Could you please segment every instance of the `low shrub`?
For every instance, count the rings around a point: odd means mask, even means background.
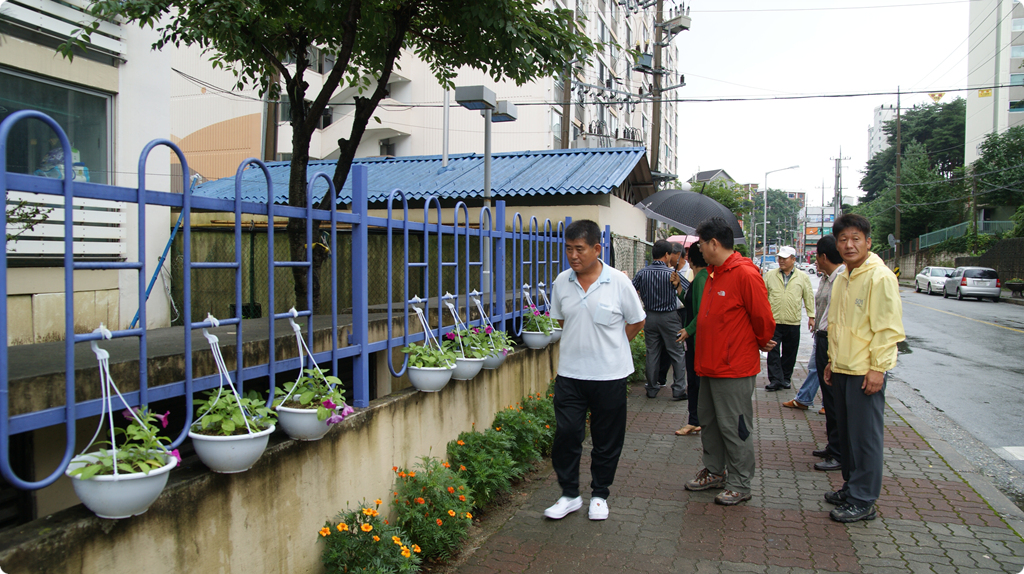
[[[424,558],[448,559],[457,551],[467,536],[472,519],[473,497],[462,475],[451,470],[450,464],[431,457],[423,457],[414,470],[393,467],[396,477],[394,496],[394,508],[397,514],[396,521],[422,549]]]
[[[548,456],[551,452],[556,424],[553,403],[553,392],[547,396],[537,393],[536,395],[524,397],[522,404],[523,412],[528,413],[532,419],[537,425],[541,435],[539,444],[537,446],[541,456]]]
[[[633,362],[634,372],[629,378],[630,381],[642,381],[646,380],[646,350],[645,333],[641,330],[630,343],[631,354]]]
[[[510,437],[512,445],[511,455],[515,465],[515,477],[521,476],[526,473],[532,465],[533,461],[541,458],[541,443],[543,439],[543,427],[534,420],[531,414],[524,411],[522,406],[510,406],[496,414],[492,423],[492,428],[497,432],[505,434]]]
[[[321,559],[328,574],[363,572],[378,574],[418,573],[421,557],[421,550],[399,526],[390,524],[379,516],[378,510],[382,501],[378,498],[372,508],[364,501],[359,508],[342,512],[334,521],[328,521],[319,533],[325,544]]]
[[[482,433],[474,431],[460,433],[457,439],[448,443],[447,448],[449,462],[464,478],[475,499],[476,508],[484,508],[498,493],[509,491],[513,477],[517,475],[517,466],[512,456],[513,442],[509,433],[501,433],[489,428]]]

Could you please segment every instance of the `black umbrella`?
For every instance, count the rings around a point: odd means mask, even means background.
[[[714,216],[722,217],[734,230],[734,243],[745,243],[743,231],[734,213],[719,202],[709,197],[696,192],[677,189],[666,189],[653,194],[636,205],[648,217],[673,226],[689,234],[695,234],[696,227],[703,221]]]

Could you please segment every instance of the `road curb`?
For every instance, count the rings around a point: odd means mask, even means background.
[[[987,477],[977,472],[977,468],[943,439],[926,423],[918,417],[899,399],[892,397],[886,397],[887,404],[924,439],[963,480],[976,491],[1009,526],[1020,537],[1024,540],[1024,512],[1013,503],[1008,497],[995,487]]]

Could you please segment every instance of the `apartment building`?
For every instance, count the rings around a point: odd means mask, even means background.
[[[895,120],[896,116],[896,107],[893,105],[885,105],[874,108],[873,123],[868,128],[868,153],[867,157],[869,160],[882,151],[889,147],[887,136],[884,131],[884,126],[886,122]]]

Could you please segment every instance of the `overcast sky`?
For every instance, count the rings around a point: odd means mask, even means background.
[[[874,92],[894,92],[898,89],[939,91],[967,86],[967,45],[969,0],[692,0],[691,7],[692,29],[678,35],[674,43],[680,51],[680,71],[685,74],[687,85],[674,91],[677,98],[706,98]],[[679,176],[684,181],[698,170],[725,169],[737,182],[765,184],[765,172],[798,164],[799,168],[768,175],[770,188],[807,192],[810,205],[820,205],[822,179],[830,196],[834,187],[834,159],[843,153],[843,195],[860,195],[858,184],[867,159],[868,132],[875,106],[895,104],[895,95],[843,98],[750,102],[682,103],[679,110]],[[902,97],[904,108],[931,101],[926,94]],[[949,102],[956,95],[949,92],[942,101]]]

